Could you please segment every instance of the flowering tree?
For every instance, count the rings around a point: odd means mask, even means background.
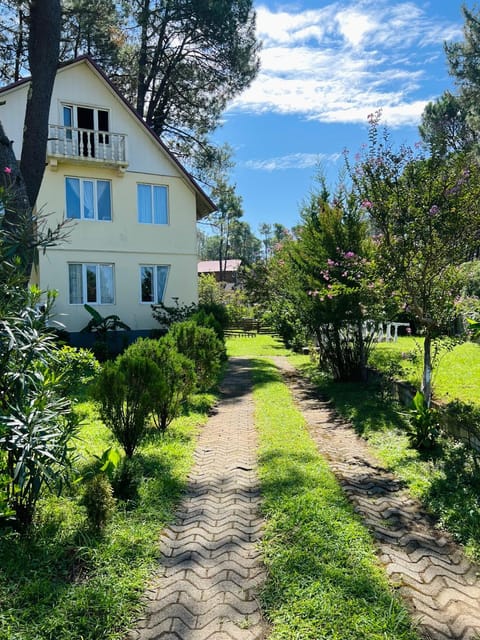
[[[404,146],[394,150],[387,130],[379,127],[380,113],[370,116],[369,144],[362,151],[355,166],[349,168],[358,198],[369,217],[377,246],[377,266],[391,292],[401,300],[405,309],[415,317],[425,336],[422,391],[429,407],[432,393],[431,380],[432,367],[431,348],[432,339],[448,329],[455,315],[455,298],[458,293],[458,265],[469,258],[480,238],[479,167],[474,160],[460,154],[450,155],[443,159],[425,157],[420,150]]]
[[[373,245],[367,233],[367,226],[364,213],[349,192],[342,188],[330,202],[325,188],[322,193],[313,196],[303,212],[304,224],[300,231],[298,240],[292,247],[291,255],[301,283],[302,299],[298,302],[306,323],[315,336],[319,347],[320,365],[330,371],[337,380],[359,379],[363,377],[373,334],[367,331],[368,321],[384,317],[386,312],[383,301],[383,283],[376,278],[373,257]]]

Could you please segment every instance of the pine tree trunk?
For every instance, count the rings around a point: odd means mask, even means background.
[[[25,182],[30,205],[34,208],[41,184],[45,167],[46,150],[48,138],[48,124],[51,96],[59,58],[59,48],[61,25],[61,15],[60,0],[31,0],[30,5],[28,49],[31,78],[27,101],[25,117],[21,160],[20,167]]]

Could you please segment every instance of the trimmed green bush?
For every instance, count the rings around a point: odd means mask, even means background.
[[[124,449],[127,457],[131,458],[135,450],[146,434],[147,430],[147,420],[152,408],[151,386],[158,373],[158,367],[152,361],[145,357],[138,356],[127,349],[123,354],[117,357],[115,361],[105,363],[98,379],[94,394],[95,398],[99,403],[100,415],[104,423],[112,432],[118,442]]]
[[[155,376],[147,382],[151,397],[150,414],[156,426],[163,433],[173,419],[179,415],[181,408],[193,390],[196,382],[196,377],[192,360],[178,352],[175,341],[172,336],[168,335],[157,340],[141,339],[129,347],[126,353],[141,358],[146,358],[156,366]]]
[[[113,515],[115,508],[115,501],[111,484],[106,476],[102,474],[99,474],[94,476],[86,482],[81,502],[86,507],[87,518],[89,523],[92,528],[98,531],[102,530],[106,525]]]
[[[197,384],[200,391],[208,391],[218,380],[222,365],[222,360],[226,357],[225,347],[222,341],[219,340],[213,329],[200,326],[192,320],[174,324],[170,330],[170,334],[174,340],[178,351],[194,362],[195,371],[197,376]]]
[[[119,466],[114,470],[111,483],[114,497],[121,500],[129,502],[136,501],[138,497],[138,492],[143,479],[143,470],[139,461],[135,458],[123,458]]]
[[[101,367],[98,361],[90,350],[81,348],[77,348],[65,345],[55,353],[55,357],[50,368],[59,376],[59,382],[64,393],[70,397],[82,391],[85,385],[95,380],[101,369]]]

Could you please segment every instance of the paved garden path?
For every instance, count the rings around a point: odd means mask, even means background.
[[[286,358],[277,357],[273,360],[282,372],[305,419],[321,453],[325,456],[348,496],[376,539],[380,559],[391,579],[405,599],[424,638],[436,640],[469,640],[480,636],[480,567],[470,563],[450,538],[434,528],[432,522],[417,503],[403,490],[400,482],[383,468],[370,452],[364,440],[357,436],[351,427],[337,417],[327,402],[319,400],[313,388],[297,374]]]
[[[187,493],[177,512],[176,523],[163,532],[158,571],[148,591],[145,615],[128,636],[129,640],[259,640],[268,636],[256,597],[264,576],[258,544],[263,523],[259,516],[259,493],[256,472],[256,443],[249,363],[244,358],[231,359],[217,412],[201,431]],[[432,640],[470,640],[480,633],[480,568],[470,563],[447,536],[436,530],[417,502],[404,491],[400,483],[375,460],[364,441],[336,415],[328,403],[318,399],[312,387],[296,373],[286,358],[277,357],[273,360],[282,372],[321,452],[326,457],[348,496],[376,539],[380,558],[393,582],[406,600],[424,638]]]
[[[230,360],[228,372],[224,380],[218,411],[201,431],[195,454],[195,464],[189,478],[188,490],[176,514],[176,523],[166,529],[162,538],[159,570],[148,591],[145,615],[129,635],[129,640],[258,640],[264,637],[265,630],[256,596],[264,576],[258,547],[262,526],[258,511],[260,497],[256,472],[256,436],[254,424],[249,361],[236,358]]]

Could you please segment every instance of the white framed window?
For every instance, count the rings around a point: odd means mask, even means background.
[[[144,224],[148,224],[169,225],[168,189],[166,186],[138,183],[137,186],[137,200],[138,222]]]
[[[100,180],[72,177],[65,177],[66,206],[66,218],[102,221],[111,221],[112,217],[112,213],[111,182],[107,180]]]
[[[103,263],[69,263],[68,267],[69,285],[69,304],[114,304],[114,265]]]
[[[140,299],[142,303],[159,304],[157,303],[163,302],[170,268],[170,265],[140,265]]]
[[[81,129],[94,130],[102,132],[109,132],[109,114],[108,110],[70,104],[62,104],[63,121],[64,127],[72,127]],[[105,141],[108,145],[108,136],[105,135]],[[104,141],[102,136],[101,142]]]

